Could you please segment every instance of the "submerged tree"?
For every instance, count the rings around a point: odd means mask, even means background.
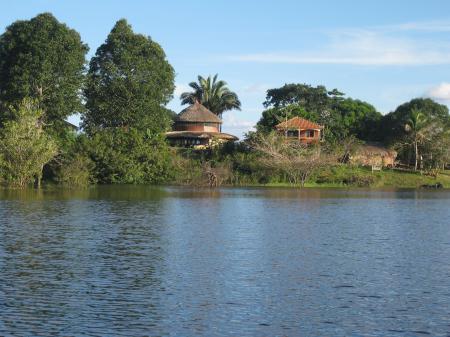
[[[218,74],[213,77],[209,76],[206,79],[201,76],[198,76],[198,82],[192,82],[188,85],[194,90],[191,92],[185,92],[181,94],[181,98],[182,104],[193,104],[197,101],[206,107],[211,111],[220,117],[221,117],[225,111],[236,109],[240,111],[241,103],[236,93],[231,91],[227,86],[226,82],[222,80],[217,80]]]
[[[104,128],[116,127],[127,128],[135,128],[142,130],[150,129],[154,133],[159,133],[165,130],[170,124],[170,112],[163,106],[171,100],[174,87],[174,70],[167,60],[164,52],[160,45],[147,36],[135,33],[125,19],[121,19],[115,25],[108,36],[105,43],[98,48],[90,63],[87,84],[85,91],[87,112],[82,116],[83,126],[89,134]]]
[[[66,125],[64,121],[69,115],[82,110],[80,91],[84,80],[85,58],[88,48],[81,40],[79,33],[59,22],[50,12],[38,15],[30,20],[17,21],[7,27],[5,32],[0,36],[0,100],[4,105],[3,113],[1,117],[3,121],[9,119],[7,106],[19,103],[26,97],[30,97],[38,101],[46,128],[59,133]]]
[[[35,100],[29,99],[24,99],[17,108],[11,108],[10,114],[12,118],[6,121],[0,133],[0,145],[1,165],[3,177],[7,184],[12,186],[23,187],[35,181],[40,186],[43,168],[57,153],[57,148],[56,144],[44,130],[42,126],[43,110],[38,108]]]
[[[109,128],[97,132],[91,137],[88,151],[89,157],[95,162],[94,177],[99,183],[151,184],[160,183],[169,180],[172,174],[171,165],[171,154],[163,136],[161,135],[155,135],[150,132],[145,133],[133,128],[126,131],[119,128]]]

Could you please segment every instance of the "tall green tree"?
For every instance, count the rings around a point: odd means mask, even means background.
[[[36,100],[26,98],[19,104],[17,108],[11,108],[10,113],[11,119],[7,120],[0,131],[0,171],[7,184],[19,187],[24,187],[36,180],[39,187],[41,182],[43,168],[57,153],[57,147],[55,142],[43,129],[41,121],[44,113],[42,109],[38,108]]]
[[[409,133],[409,137],[414,150],[414,157],[415,161],[414,170],[417,170],[418,166],[419,158],[420,154],[419,153],[419,145],[425,142],[426,138],[426,127],[428,126],[429,122],[425,116],[421,111],[417,109],[413,109],[408,120],[405,125],[405,132]]]
[[[412,112],[415,110],[419,110],[424,116],[424,118],[437,122],[446,124],[450,118],[448,107],[442,104],[440,104],[428,98],[415,98],[408,102],[402,104],[397,107],[395,111],[389,113],[383,116],[381,121],[380,134],[379,136],[387,143],[394,143],[408,136],[407,130],[405,130],[405,124],[410,120]]]
[[[90,142],[88,150],[89,155],[95,164],[94,175],[96,180],[101,183],[150,184],[160,183],[169,180],[173,171],[171,168],[171,155],[163,135],[155,135],[149,131],[145,133],[134,128],[125,131],[120,128],[108,128],[97,132],[90,138]]]
[[[174,70],[167,60],[164,52],[160,45],[147,36],[135,33],[125,19],[118,20],[104,43],[97,50],[95,56],[91,59],[87,79],[87,85],[85,91],[87,112],[82,116],[83,126],[87,132],[91,134],[97,130],[114,127],[131,128],[136,128],[143,130],[149,129],[156,133],[161,132],[170,125],[170,113],[164,106],[171,99],[174,88]]]
[[[4,108],[22,101],[26,96],[37,100],[43,112],[42,118],[46,126],[52,130],[59,131],[67,125],[63,122],[69,115],[82,110],[81,91],[85,68],[85,55],[89,48],[82,42],[78,32],[61,23],[50,13],[44,13],[38,15],[30,20],[22,20],[12,23],[0,37],[0,100],[4,105],[1,119],[6,120],[12,116],[7,116],[8,110]]]
[[[198,76],[198,82],[192,82],[188,85],[194,90],[190,92],[185,92],[181,94],[181,100],[182,104],[193,104],[197,100],[211,111],[220,117],[221,117],[225,111],[236,109],[241,110],[241,103],[236,93],[231,91],[227,86],[226,82],[222,80],[218,80],[218,73],[214,77],[208,76],[205,80],[202,76]]]
[[[345,98],[333,104],[333,112],[332,117],[334,117],[335,123],[335,127],[339,129],[339,133],[351,136],[355,136],[359,139],[367,141],[375,140],[378,136],[377,133],[380,123],[382,117],[381,113],[377,111],[375,107],[369,103],[357,99]]]
[[[377,137],[376,132],[382,115],[370,104],[366,102],[349,98],[343,98],[344,94],[337,89],[329,90],[323,86],[314,87],[306,84],[287,84],[282,87],[268,90],[266,100],[263,104],[267,109],[263,111],[261,119],[257,124],[258,131],[269,131],[273,130],[274,126],[279,123],[281,118],[289,118],[297,116],[305,118],[325,126],[325,139],[329,141],[339,141],[349,136],[356,136],[362,140],[372,140]]]
[[[276,125],[285,120],[295,117],[301,117],[310,120],[317,123],[320,117],[317,113],[313,112],[306,111],[305,108],[296,103],[281,107],[272,107],[267,109],[263,111],[260,119],[257,123],[256,128],[258,132],[269,133],[273,131]]]
[[[266,99],[263,104],[266,108],[271,107],[282,107],[294,104],[298,104],[304,107],[308,111],[313,111],[319,114],[331,108],[332,103],[341,100],[344,94],[336,89],[330,90],[332,91],[327,90],[325,86],[320,85],[316,87],[306,84],[296,84],[292,83],[290,84],[286,84],[279,88],[269,89],[267,92]]]

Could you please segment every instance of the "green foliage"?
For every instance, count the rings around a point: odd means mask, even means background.
[[[94,170],[95,166],[90,158],[80,153],[76,153],[73,157],[65,157],[60,164],[59,170],[57,171],[55,180],[60,184],[65,186],[74,187],[84,187],[90,185],[94,180],[92,174]]]
[[[381,119],[381,115],[371,104],[358,100],[354,100],[350,98],[343,98],[344,94],[335,89],[329,91],[323,86],[314,87],[304,84],[287,84],[280,88],[268,90],[264,106],[269,109],[264,110],[261,118],[257,125],[258,132],[269,132],[273,130],[276,125],[286,118],[291,118],[297,116],[316,122],[325,126],[325,139],[332,142],[338,141],[346,137],[354,135],[363,140],[372,140],[376,138],[376,133]]]
[[[84,133],[78,135],[73,133],[67,135],[62,146],[59,147],[60,151],[58,155],[50,163],[44,167],[44,179],[46,179],[65,186],[74,187],[83,187],[95,182],[95,179],[93,175],[95,165],[88,155],[88,150],[89,140]]]
[[[200,185],[202,177],[202,163],[201,158],[194,156],[192,152],[187,151],[183,151],[184,149],[174,150],[171,156],[171,164],[172,168],[173,178],[172,182],[178,185]]]
[[[0,134],[0,153],[2,157],[1,166],[1,172],[5,181],[9,185],[19,187],[23,187],[37,179],[39,184],[42,174],[43,166],[51,160],[57,153],[57,147],[55,142],[46,133],[42,127],[41,119],[43,116],[43,111],[37,108],[36,102],[30,99],[24,99],[17,108],[10,108],[10,114],[12,119],[5,122]]]
[[[376,177],[371,172],[366,169],[362,168],[358,168],[343,164],[337,165],[328,167],[324,169],[319,173],[315,179],[315,182],[321,184],[330,184],[350,186],[363,187],[370,187],[376,181]]]
[[[225,81],[221,80],[217,81],[218,73],[212,79],[210,75],[206,79],[201,76],[198,76],[198,82],[192,82],[188,85],[194,90],[191,92],[185,92],[181,94],[181,98],[182,104],[194,104],[196,100],[199,102],[211,111],[217,115],[222,116],[223,112],[235,109],[240,110],[241,104],[236,93],[229,90]]]
[[[382,127],[380,129],[382,139],[387,143],[396,147],[398,151],[398,157],[403,163],[414,166],[415,169],[424,168],[440,167],[444,166],[449,162],[448,151],[445,144],[449,144],[450,120],[449,110],[445,105],[439,104],[430,99],[417,98],[399,106],[396,110],[384,116],[381,122]]]
[[[117,22],[108,36],[106,42],[99,47],[91,61],[88,75],[87,86],[85,90],[87,112],[82,116],[83,126],[90,135],[100,129],[111,127],[128,127],[143,130],[149,129],[155,133],[167,129],[170,124],[171,112],[162,106],[171,99],[174,88],[174,70],[168,62],[161,46],[150,38],[133,32],[131,26],[123,18]]]
[[[333,107],[333,112],[331,118],[332,122],[329,126],[330,130],[336,129],[340,131],[335,133],[339,136],[349,136],[353,135],[362,140],[372,140],[376,139],[379,126],[382,116],[372,105],[366,102],[349,98],[347,98],[336,102]]]
[[[405,128],[405,126],[411,118],[411,115],[414,110],[419,111],[422,113],[425,119],[437,121],[441,123],[447,124],[450,118],[447,106],[438,103],[428,98],[415,98],[408,102],[401,105],[394,111],[384,116],[381,121],[380,138],[389,143],[394,143],[405,138],[409,132]]]
[[[17,21],[7,27],[5,32],[0,36],[0,101],[7,105],[16,104],[26,97],[30,97],[39,100],[39,106],[43,112],[43,120],[53,133],[65,128],[64,119],[75,112],[81,111],[83,107],[81,103],[80,92],[84,78],[85,56],[88,50],[87,45],[83,44],[78,33],[59,22],[50,12],[38,15],[30,20]],[[11,116],[2,114],[1,119],[8,120]]]
[[[283,121],[297,116],[310,120],[314,122],[318,122],[319,116],[316,112],[309,112],[305,110],[305,108],[296,103],[283,107],[275,107],[264,110],[261,117],[256,126],[258,132],[269,133],[273,131],[276,125]]]
[[[95,178],[101,183],[111,183],[148,184],[159,183],[167,181],[172,178],[171,161],[169,149],[164,139],[161,135],[152,134],[148,129],[146,132],[133,128],[126,129],[116,128],[111,128],[99,131],[92,135],[89,143],[88,152],[90,157],[95,164]]]
[[[267,91],[266,100],[263,104],[266,108],[272,106],[277,108],[286,106],[297,103],[303,107],[308,111],[313,111],[320,114],[330,108],[330,102],[335,102],[341,100],[344,94],[335,89],[329,91],[323,86],[312,87],[311,85],[303,84],[286,84],[280,88],[270,89]]]

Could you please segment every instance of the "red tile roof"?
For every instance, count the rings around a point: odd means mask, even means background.
[[[300,117],[294,117],[286,121],[282,122],[275,126],[276,129],[300,129],[304,130],[311,129],[323,129],[323,126]]]

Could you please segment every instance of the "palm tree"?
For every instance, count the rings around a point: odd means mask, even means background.
[[[418,109],[413,109],[408,120],[405,125],[405,131],[409,133],[412,143],[414,149],[415,157],[415,163],[414,170],[416,171],[418,166],[419,150],[419,144],[425,140],[426,136],[425,137],[426,126],[428,126],[428,120],[424,114]]]
[[[229,90],[225,81],[221,80],[217,81],[218,73],[212,79],[210,75],[206,79],[201,76],[198,76],[198,82],[192,82],[188,85],[194,90],[191,92],[185,92],[181,94],[180,98],[182,102],[182,105],[187,104],[193,104],[197,101],[214,113],[220,117],[222,117],[223,112],[234,109],[240,110],[241,106],[241,102],[238,98],[237,94]]]

